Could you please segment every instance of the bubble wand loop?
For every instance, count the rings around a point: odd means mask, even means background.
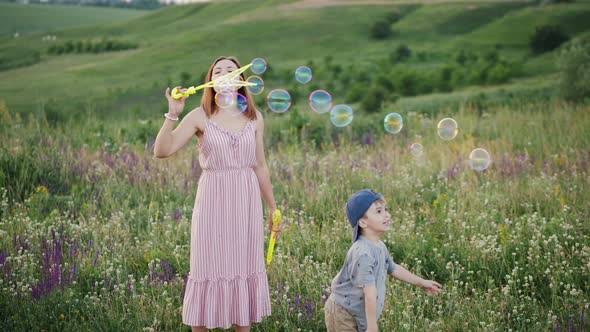
[[[194,86],[189,87],[184,93],[180,92],[175,87],[171,92],[171,96],[175,99],[179,99],[194,94],[198,91],[210,87],[234,87],[251,86],[255,86],[258,84],[239,80],[239,76],[253,65],[251,63],[224,75],[219,77],[214,80],[196,87]]]
[[[276,209],[272,215],[272,219],[273,225],[268,248],[266,260],[267,265],[269,265],[270,264],[272,260],[272,256],[276,239],[278,236],[278,231],[274,231],[278,226],[282,218],[282,215],[280,210]]]

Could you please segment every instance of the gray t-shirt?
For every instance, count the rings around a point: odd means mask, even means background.
[[[377,291],[376,300],[377,307],[376,312],[378,319],[383,309],[385,300],[385,281],[389,273],[393,272],[396,266],[385,244],[381,241],[375,243],[362,236],[352,245],[347,254],[345,262],[342,268],[333,280],[331,286],[331,293],[330,297],[338,304],[348,311],[357,320],[358,331],[366,331],[367,325],[363,288],[370,286],[375,286]]]

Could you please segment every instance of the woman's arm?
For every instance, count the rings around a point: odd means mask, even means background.
[[[157,158],[165,158],[170,156],[177,152],[181,147],[185,145],[196,132],[204,129],[204,125],[206,116],[203,110],[199,107],[192,111],[186,116],[182,120],[175,130],[174,125],[175,121],[165,118],[164,122],[156,138],[154,146],[154,156]],[[168,114],[172,117],[178,117],[182,111],[185,97],[178,100],[171,99],[168,88],[166,92],[166,96],[169,102],[169,110]]]
[[[156,138],[154,146],[154,154],[156,158],[166,158],[172,155],[185,145],[196,132],[203,129],[205,125],[199,125],[202,120],[198,119],[202,116],[198,113],[204,113],[200,108],[196,108],[184,117],[176,129],[174,129],[174,121],[166,118]]]
[[[257,165],[253,168],[258,180],[262,197],[268,207],[269,213],[269,230],[272,226],[272,214],[276,208],[276,203],[273,195],[270,177],[270,173],[265,158],[263,134],[264,132],[264,121],[261,113],[257,110],[256,133],[256,153]]]

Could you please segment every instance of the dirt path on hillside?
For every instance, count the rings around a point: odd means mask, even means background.
[[[454,3],[476,4],[481,3],[481,1],[453,0],[424,0],[420,1],[416,0],[303,0],[301,1],[283,5],[277,8],[285,10],[296,9],[320,8],[342,6],[376,5],[388,5],[411,4],[421,4]],[[527,2],[527,0],[490,0],[484,2]]]
[[[305,9],[310,9],[331,7],[352,6],[387,5],[395,6],[405,4],[433,4],[456,3],[461,3],[472,6],[482,3],[482,1],[474,0],[303,0],[274,7],[258,9],[253,12],[246,12],[230,18],[223,22],[225,24],[237,24],[252,21],[255,16],[257,21],[275,19],[279,14],[283,17],[288,17],[296,15],[296,10]],[[487,0],[483,3],[497,2],[498,3],[511,3],[528,2],[528,0]]]

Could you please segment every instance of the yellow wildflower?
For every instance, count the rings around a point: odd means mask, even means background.
[[[48,194],[48,188],[42,185],[39,185],[35,190],[36,193],[47,194]]]

